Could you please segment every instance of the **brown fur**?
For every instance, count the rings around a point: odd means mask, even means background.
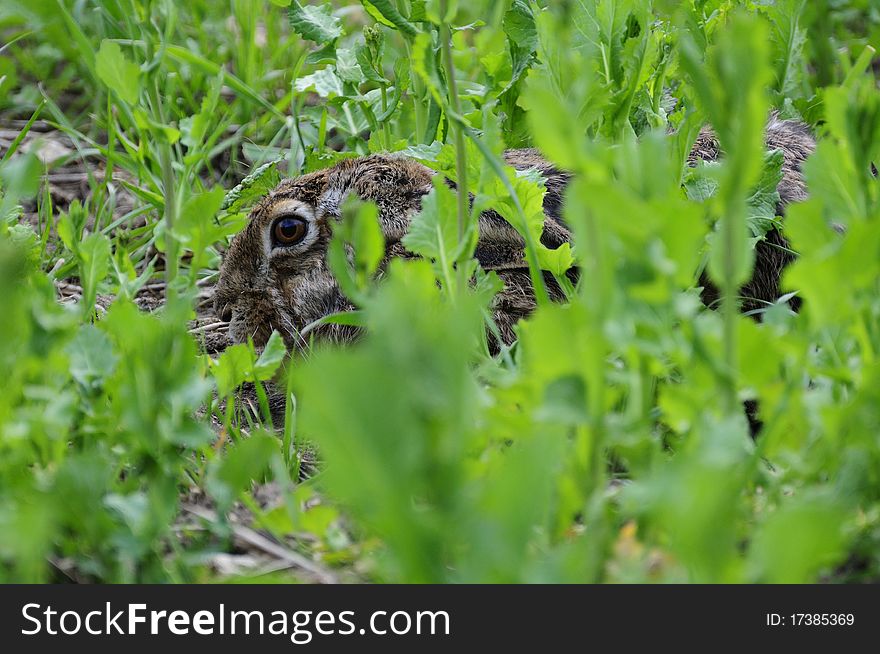
[[[807,198],[807,192],[800,166],[815,149],[815,142],[808,127],[802,123],[781,120],[774,112],[767,125],[765,139],[768,150],[781,150],[783,154],[782,179],[777,188],[781,199],[776,209],[778,215],[784,215],[785,206],[791,202],[802,201]],[[758,242],[755,253],[755,263],[752,278],[740,291],[741,305],[744,311],[760,310],[778,299],[781,294],[779,283],[782,271],[794,258],[788,242],[780,231],[774,229],[766,234],[765,240]],[[722,155],[716,136],[707,126],[700,133],[688,158],[689,165],[696,165],[698,160],[713,161]],[[720,300],[720,293],[703,272],[700,282],[703,287],[702,300],[707,306],[714,307]],[[797,309],[800,303],[799,297],[791,300],[792,306]]]
[[[306,346],[300,332],[306,325],[331,313],[355,308],[342,294],[326,263],[326,251],[334,221],[339,220],[341,204],[348,193],[376,202],[387,247],[386,258],[409,255],[400,243],[414,214],[420,210],[422,197],[431,189],[433,171],[403,156],[379,154],[341,161],[331,168],[282,182],[253,209],[249,225],[235,237],[225,257],[215,296],[215,309],[221,318],[230,321],[229,340],[240,343],[251,337],[258,346],[264,344],[274,328],[283,335],[289,348]],[[493,210],[482,212],[479,221],[480,237],[475,255],[484,269],[497,271],[506,286],[495,299],[494,316],[505,344],[515,340],[514,324],[532,312],[536,304],[523,254],[523,241],[515,229]],[[800,166],[815,146],[807,126],[773,116],[767,125],[767,146],[784,152],[783,179],[779,187],[781,206],[807,197]],[[506,162],[518,169],[537,168],[545,178],[547,189],[544,204],[546,219],[541,242],[553,249],[572,237],[561,216],[563,194],[571,175],[557,169],[533,149],[507,151]],[[754,277],[742,290],[745,309],[760,307],[779,298],[779,272],[793,258],[781,233],[774,231],[757,247]],[[309,235],[299,247],[272,249],[268,229],[278,215],[298,214],[309,222]],[[704,128],[693,147],[688,162],[717,159],[722,154],[712,131]],[[357,336],[355,328],[329,325],[313,331],[316,338],[347,342]],[[704,277],[704,301],[711,306],[719,294]],[[562,299],[563,293],[551,276],[546,277],[552,299]]]

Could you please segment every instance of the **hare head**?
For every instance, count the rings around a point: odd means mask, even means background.
[[[229,321],[229,337],[232,342],[244,342],[251,338],[257,346],[264,345],[274,329],[283,336],[288,347],[304,346],[300,332],[306,325],[331,313],[353,309],[352,305],[342,294],[327,264],[326,255],[334,223],[340,218],[342,202],[349,193],[376,202],[389,256],[393,256],[407,230],[410,218],[420,208],[421,198],[431,187],[432,171],[404,157],[374,155],[367,157],[344,160],[331,168],[284,181],[253,209],[247,227],[234,238],[225,256],[214,298],[215,311],[220,318]],[[326,324],[315,331],[316,337],[334,340],[349,340],[355,335],[352,328]]]

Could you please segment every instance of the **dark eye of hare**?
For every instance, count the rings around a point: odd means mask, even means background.
[[[272,230],[273,239],[276,245],[288,246],[297,244],[305,237],[307,230],[307,224],[302,218],[288,216],[277,219],[274,224]]]

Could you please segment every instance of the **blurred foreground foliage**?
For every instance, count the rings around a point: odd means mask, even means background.
[[[77,146],[67,159],[46,164],[16,141],[0,162],[0,363],[0,580],[199,581],[214,578],[208,559],[232,546],[228,513],[238,501],[251,510],[259,527],[324,564],[354,570],[361,579],[411,582],[790,582],[871,580],[880,574],[880,199],[871,164],[880,151],[880,95],[872,66],[880,19],[872,2],[737,1],[421,2],[194,2],[14,0],[0,7],[0,109],[7,118],[41,117]],[[497,280],[474,261],[475,212],[461,214],[451,190],[439,183],[413,224],[407,245],[426,259],[397,262],[375,283],[375,213],[362,207],[336,236],[355,247],[355,269],[341,269],[368,335],[354,347],[316,350],[289,365],[277,336],[261,354],[242,344],[208,358],[187,329],[199,286],[215,277],[222,245],[242,226],[247,206],[281,177],[328,166],[343,156],[402,150],[469,189],[478,207],[494,207],[525,236],[533,279],[578,265],[582,274],[565,305],[545,301],[518,327],[518,342],[491,357],[485,337]],[[812,198],[789,209],[784,228],[800,258],[785,273],[784,286],[805,301],[795,315],[784,297],[749,317],[738,314],[734,293],[751,272],[754,244],[777,223],[773,193],[780,158],[762,153],[761,132],[770,109],[813,126],[820,145],[804,168]],[[578,247],[549,250],[539,244],[543,189],[537,177],[503,168],[503,147],[533,146],[574,175],[564,210]],[[88,177],[88,196],[57,208],[44,174],[77,159],[102,171]],[[687,168],[685,159],[699,128],[711,120],[726,152],[719,164]],[[167,303],[153,315],[139,311],[131,298],[162,273],[169,288]],[[273,432],[263,385],[273,379],[287,392],[287,423]],[[180,519],[185,505],[204,491],[219,516],[198,529]],[[729,299],[719,312],[701,306],[696,282],[703,268]],[[315,478],[297,482],[305,443],[316,443],[323,462]],[[77,278],[83,297],[76,306],[57,303],[52,280]],[[281,488],[282,504],[262,510],[254,485],[270,481]],[[256,385],[257,416],[242,410],[234,391],[246,382]],[[742,405],[758,399],[763,431],[753,441]],[[98,296],[116,299],[96,313]]]

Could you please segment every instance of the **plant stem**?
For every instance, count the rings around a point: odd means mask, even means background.
[[[458,236],[460,241],[463,239],[470,212],[467,173],[467,167],[465,137],[462,127],[456,121],[450,120],[456,154],[456,167],[458,203]],[[457,116],[461,115],[460,103],[457,88],[451,45],[451,31],[447,23],[444,19],[440,26],[440,38],[444,65],[446,72],[450,107]],[[447,0],[440,0],[439,5],[440,14],[445,18],[447,10]]]
[[[424,112],[425,110],[425,89],[418,75],[412,74],[413,107],[414,115],[414,137],[416,145],[421,143],[423,138],[426,124]],[[404,0],[397,0],[397,5],[398,9],[403,16],[409,19],[411,15],[409,8],[409,3]],[[410,38],[403,38],[407,61],[412,62],[412,44]]]
[[[170,144],[164,139],[159,139],[159,160],[161,172],[164,204],[165,232],[165,260],[166,295],[171,291],[173,282],[177,275],[179,264],[177,242],[173,232],[177,216],[177,196],[174,185],[174,173],[173,169]],[[152,112],[160,124],[164,124],[157,84],[148,84]]]
[[[732,413],[736,406],[736,377],[737,357],[736,324],[738,310],[737,293],[733,280],[735,272],[734,268],[733,243],[734,236],[733,232],[736,216],[728,214],[724,219],[722,227],[724,238],[723,262],[725,281],[725,287],[722,298],[723,335],[724,345],[725,369],[724,387],[725,393],[725,408]]]
[[[386,150],[390,150],[391,146],[391,138],[390,125],[386,119],[382,124],[384,147]],[[388,106],[387,91],[387,85],[383,84],[381,86],[381,97],[383,116],[387,111]]]

